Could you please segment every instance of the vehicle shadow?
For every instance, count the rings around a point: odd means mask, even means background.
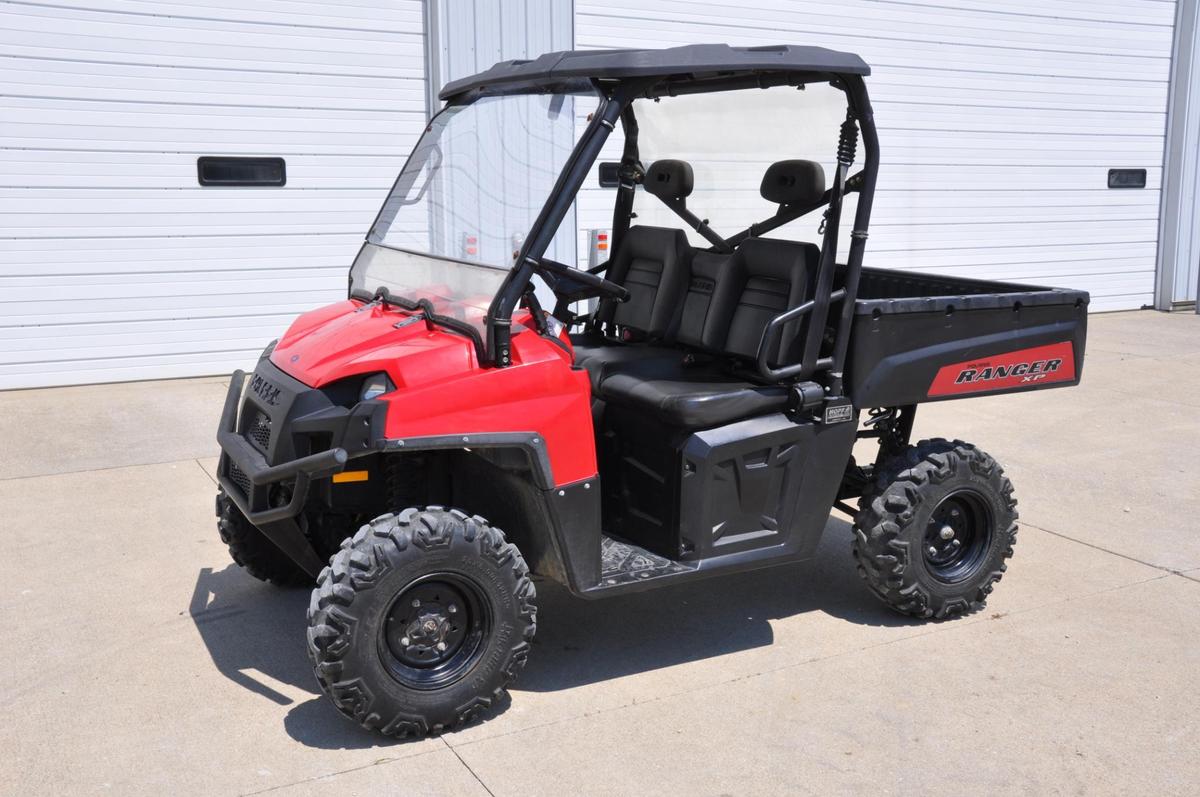
[[[921,622],[896,614],[872,596],[857,574],[851,553],[851,524],[836,518],[829,521],[820,547],[813,560],[744,573],[722,576],[658,590],[593,601],[577,599],[555,583],[538,581],[538,631],[530,658],[514,690],[541,692],[555,691],[774,644],[771,621],[819,611],[856,624],[887,627],[917,625]]]
[[[199,573],[188,611],[218,671],[238,685],[282,707],[292,706],[284,720],[285,731],[294,739],[307,746],[325,749],[355,749],[389,745],[388,741],[367,732],[338,713],[322,696],[308,659],[305,644],[305,614],[311,592],[306,588],[283,589],[259,582],[232,563],[219,572],[205,567]]]
[[[578,600],[556,584],[543,580],[537,582],[539,624],[533,652],[513,691],[551,692],[769,645],[775,641],[770,621],[818,611],[861,625],[892,626],[919,624],[889,611],[868,592],[855,571],[850,552],[850,525],[831,518],[815,560],[597,601]],[[281,589],[258,582],[232,563],[223,570],[201,569],[188,611],[218,671],[238,685],[281,706],[292,706],[284,720],[286,733],[304,745],[325,749],[356,749],[391,744],[340,716],[321,695],[305,651],[305,613],[309,596],[308,589]],[[301,701],[279,691],[278,684],[312,697]]]

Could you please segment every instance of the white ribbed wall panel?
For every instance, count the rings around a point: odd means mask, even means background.
[[[252,364],[257,353],[299,313],[344,296],[348,265],[425,120],[423,13],[421,0],[62,0],[53,3],[7,2],[0,10],[0,388],[221,373]],[[196,159],[202,155],[279,155],[287,160],[287,185],[283,188],[202,188],[197,184]]]
[[[1175,8],[1171,0],[765,0],[734,3],[686,0],[577,0],[576,41],[577,48],[662,47],[711,41],[746,46],[786,43],[819,45],[859,53],[873,68],[869,84],[881,140],[882,163],[866,265],[1079,288],[1092,291],[1092,310],[1138,308],[1153,301],[1165,117]],[[591,188],[580,199],[580,226],[608,227],[613,193]],[[1147,168],[1146,189],[1107,189],[1108,168]],[[748,175],[741,199],[734,190],[727,201],[735,204],[752,198],[760,174]],[[716,226],[720,213],[708,210]]]

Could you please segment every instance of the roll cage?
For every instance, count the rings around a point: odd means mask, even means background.
[[[814,47],[735,48],[724,45],[694,45],[660,50],[597,51],[549,53],[533,60],[502,63],[485,72],[447,85],[439,96],[450,105],[473,102],[481,97],[515,93],[594,92],[599,101],[516,256],[515,263],[489,307],[482,352],[486,361],[499,368],[511,365],[511,321],[514,310],[530,293],[531,277],[551,271],[543,256],[611,132],[621,123],[625,137],[612,224],[612,251],[617,252],[630,225],[635,187],[645,173],[638,152],[638,126],[632,102],[641,99],[826,82],[845,93],[848,113],[840,131],[836,169],[831,186],[819,200],[810,204],[782,205],[774,215],[724,239],[690,211],[682,200],[667,201],[668,206],[718,251],[729,252],[747,238],[759,236],[813,211],[826,207],[820,262],[812,298],[776,317],[766,329],[758,358],[758,372],[766,381],[809,380],[820,374],[826,400],[843,396],[843,373],[879,163],[878,139],[864,78],[870,69],[855,55]],[[773,367],[766,360],[770,341],[786,323],[809,315],[809,330],[832,329],[832,346],[821,356],[822,334],[808,334],[800,361]],[[844,195],[852,191],[859,194],[847,260],[842,270],[835,264]],[[864,149],[864,166],[856,174],[850,174],[860,133]],[[604,273],[607,262],[589,271],[594,275]],[[841,270],[841,286],[835,289],[835,273]]]

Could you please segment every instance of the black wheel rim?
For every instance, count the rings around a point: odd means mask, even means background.
[[[412,582],[401,591],[388,607],[381,630],[380,656],[390,673],[404,685],[418,689],[436,689],[458,681],[468,673],[482,655],[492,623],[490,607],[478,586],[468,578],[455,573],[431,573]]]
[[[925,566],[936,579],[948,583],[955,583],[969,579],[979,571],[986,559],[992,537],[992,518],[983,497],[971,490],[960,490],[947,495],[936,506],[927,525],[922,545]]]

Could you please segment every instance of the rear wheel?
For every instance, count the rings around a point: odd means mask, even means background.
[[[855,526],[853,551],[861,577],[878,597],[901,613],[924,618],[946,618],[980,609],[1004,572],[1015,542],[1017,514],[1012,485],[995,459],[966,442],[936,439],[923,441],[885,463],[861,499]]]
[[[496,704],[525,663],[536,628],[535,590],[520,552],[482,518],[432,506],[379,517],[348,538],[320,576],[309,606],[308,650],[320,684],[339,711],[366,727],[389,736],[422,736],[460,726]]]
[[[219,489],[216,499],[216,514],[218,518],[218,531],[222,541],[227,545],[231,558],[248,573],[256,578],[284,587],[312,585],[313,579],[306,573],[256,527],[248,521],[223,489]]]

